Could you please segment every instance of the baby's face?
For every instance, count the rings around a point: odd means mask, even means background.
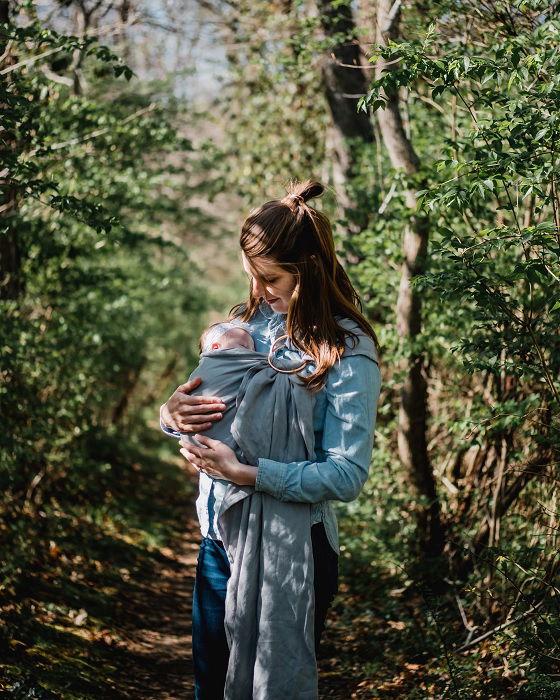
[[[234,328],[227,331],[214,342],[211,347],[212,350],[238,348],[242,348],[253,351],[254,349],[254,342],[252,336],[245,330],[241,328]]]

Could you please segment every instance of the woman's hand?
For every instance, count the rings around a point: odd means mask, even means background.
[[[190,396],[189,393],[199,386],[202,380],[199,376],[192,380],[179,386],[165,404],[161,406],[160,415],[163,424],[179,432],[192,433],[209,429],[213,422],[222,418],[222,411],[226,410],[226,405],[217,397]]]
[[[194,467],[212,477],[224,479],[240,485],[254,486],[256,481],[257,467],[243,464],[238,461],[234,451],[227,445],[220,441],[196,434],[195,439],[206,447],[199,448],[180,440],[182,448],[180,452]]]

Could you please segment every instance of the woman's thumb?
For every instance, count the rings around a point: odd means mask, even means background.
[[[179,386],[176,391],[186,393],[190,393],[194,389],[199,386],[202,381],[201,377],[196,377],[191,380]]]

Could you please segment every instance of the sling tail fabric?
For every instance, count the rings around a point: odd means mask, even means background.
[[[224,696],[225,700],[318,700],[318,682],[314,643],[314,575],[311,536],[311,508],[309,504],[284,503],[262,492],[245,493],[234,486],[226,495],[228,502],[221,511],[219,523],[231,567],[226,603],[225,627],[230,653]]]
[[[218,518],[218,527],[231,564],[231,572],[226,598],[225,627],[230,653],[224,696],[226,700],[318,700],[318,683],[314,641],[314,576],[311,534],[311,504],[282,502],[265,493],[231,484],[227,488]],[[273,459],[314,459],[313,407],[315,399],[295,375],[276,371],[267,363],[250,368],[238,392],[236,416],[232,425],[232,435],[249,462],[263,456]],[[301,358],[296,358],[295,365],[293,360],[275,360],[276,366],[284,370],[301,364]]]

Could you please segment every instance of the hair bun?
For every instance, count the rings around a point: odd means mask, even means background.
[[[305,202],[305,200],[301,195],[293,193],[289,194],[283,199],[294,199],[298,201]]]
[[[291,181],[287,188],[289,193],[283,199],[293,198],[294,200],[306,202],[315,197],[322,195],[325,189],[323,185],[316,181],[308,179],[300,182],[296,181]]]

